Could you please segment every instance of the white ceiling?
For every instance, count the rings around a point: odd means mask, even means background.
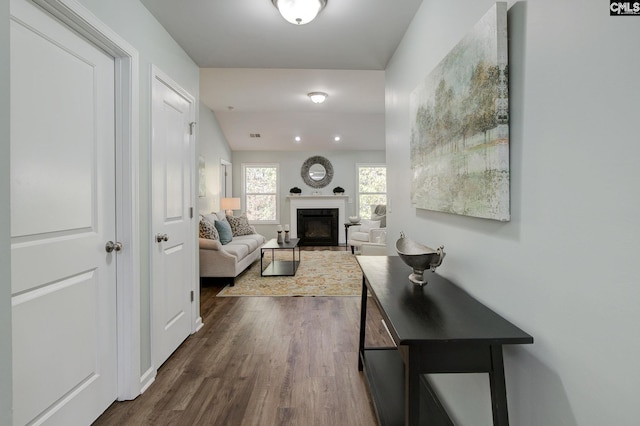
[[[423,0],[329,0],[314,22],[301,26],[294,26],[283,19],[270,0],[141,0],[201,69],[200,100],[213,111],[232,150],[302,150],[307,151],[384,149],[384,69]],[[319,105],[313,104],[305,94],[312,91],[323,91],[329,94],[327,101]],[[303,139],[299,144],[292,140],[297,134]],[[333,139],[338,134],[342,140],[336,144]],[[249,134],[260,134],[261,138],[252,138]]]

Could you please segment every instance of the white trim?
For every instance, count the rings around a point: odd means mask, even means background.
[[[360,167],[384,167],[388,173],[388,168],[386,163],[355,163],[355,180],[356,178],[355,187],[355,204],[354,215],[359,216],[360,208],[360,171]],[[381,192],[379,193],[367,192],[363,194],[384,194],[388,203],[388,191],[383,193]]]
[[[140,394],[144,393],[151,385],[155,380],[156,374],[156,369],[152,366],[147,370],[143,373],[140,379]]]
[[[346,207],[349,196],[327,195],[321,195],[319,196],[286,196],[290,203],[290,229],[292,238],[297,238],[297,210],[313,208],[322,209],[332,209],[336,208],[339,210],[338,225],[338,240],[339,244],[346,244],[345,234],[341,230],[342,225],[346,220]]]
[[[117,283],[118,395],[118,400],[132,399],[140,394],[140,238],[138,195],[139,191],[139,98],[138,79],[139,55],[137,51],[76,0],[32,0],[37,4],[59,19],[82,36],[113,56],[115,60],[115,81],[116,159],[116,218],[117,240],[123,243],[124,250],[118,254]]]
[[[221,182],[219,190],[220,190],[220,199],[233,196],[233,178],[232,174],[233,172],[232,167],[232,163],[224,159],[220,159],[220,182]],[[223,177],[223,173],[225,174]]]
[[[282,206],[281,207],[280,186],[280,163],[241,163],[242,174],[241,195],[242,208],[243,212],[247,210],[246,172],[246,168],[276,168],[276,190],[275,194],[276,202],[276,215],[275,220],[266,220],[264,221],[248,220],[252,224],[264,225],[269,224],[279,224],[281,215],[280,213]],[[272,193],[264,193],[268,195]]]
[[[194,328],[193,333],[194,333],[200,330],[204,325],[201,315],[200,317],[199,315],[194,324]],[[196,294],[196,298],[197,304],[195,301],[194,303],[198,306],[200,305],[199,300],[199,291],[194,294]]]

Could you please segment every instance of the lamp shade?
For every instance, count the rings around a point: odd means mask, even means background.
[[[221,209],[226,211],[231,210],[236,210],[240,209],[241,205],[241,203],[240,198],[222,198],[221,201]]]
[[[284,19],[295,25],[303,25],[312,21],[325,6],[328,0],[272,0],[272,2],[277,8]]]

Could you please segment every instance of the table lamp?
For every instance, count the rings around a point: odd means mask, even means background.
[[[237,210],[240,209],[241,205],[240,198],[222,198],[221,201],[221,209],[225,210],[226,214],[227,215],[232,216],[233,214],[233,210]]]

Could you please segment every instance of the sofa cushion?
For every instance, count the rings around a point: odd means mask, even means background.
[[[240,244],[233,242],[223,246],[223,250],[228,253],[236,257],[237,260],[241,260],[245,258],[250,252],[248,246],[244,244]]]
[[[253,229],[249,223],[247,218],[246,213],[242,213],[239,217],[231,216],[226,216],[226,218],[229,223],[231,227],[232,231],[234,237],[239,236],[249,235],[254,233]]]
[[[265,241],[264,237],[259,234],[249,234],[251,235],[239,236],[233,238],[233,244],[240,244],[245,245],[248,249],[250,253],[260,247]]]
[[[219,240],[219,234],[214,224],[204,217],[201,217],[199,224],[199,237],[202,238],[214,240]]]
[[[220,241],[223,245],[225,245],[232,241],[233,236],[231,228],[228,222],[225,221],[215,220],[214,225],[217,230],[219,235]]]

